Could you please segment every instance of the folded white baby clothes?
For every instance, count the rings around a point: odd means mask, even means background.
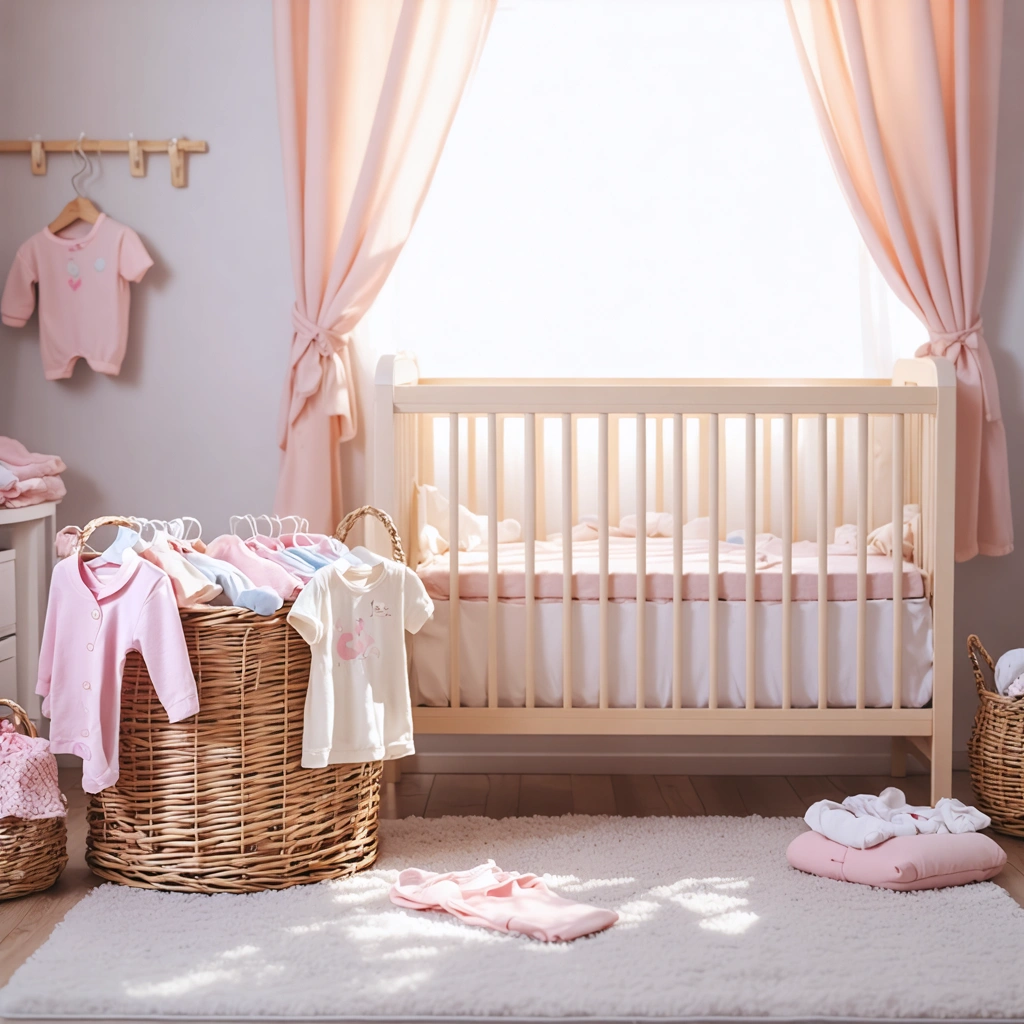
[[[1024,690],[1024,648],[1008,650],[996,661],[994,676],[996,688],[1000,694],[1012,696],[1020,695]],[[1015,692],[1010,692],[1012,687]]]
[[[947,832],[957,834],[982,830],[990,825],[990,818],[975,808],[951,798],[942,798],[934,807],[909,805],[902,790],[890,786],[877,796],[866,794],[848,797],[841,804],[831,800],[818,801],[809,808],[803,819],[811,829],[842,845],[859,849],[867,849],[894,837]]]

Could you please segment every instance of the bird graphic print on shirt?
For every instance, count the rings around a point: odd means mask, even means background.
[[[337,651],[340,658],[345,661],[362,660],[371,657],[380,658],[380,651],[373,638],[368,631],[362,618],[357,618],[355,623],[354,632],[346,631],[340,620],[335,627],[338,632]]]

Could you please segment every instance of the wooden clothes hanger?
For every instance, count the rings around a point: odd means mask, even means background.
[[[82,173],[91,173],[92,168],[91,161],[81,146],[81,142],[84,137],[84,132],[79,138],[79,146],[74,152],[74,156],[82,156],[83,164],[72,176],[72,184],[77,196],[67,204],[53,221],[48,225],[48,229],[51,233],[55,234],[79,220],[92,224],[98,221],[100,213],[96,206],[80,191],[77,180]]]

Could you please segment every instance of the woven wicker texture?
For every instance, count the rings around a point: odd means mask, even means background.
[[[1024,838],[1024,699],[1001,696],[987,685],[979,656],[994,674],[994,663],[977,636],[970,635],[967,644],[979,698],[979,703],[968,747],[971,779],[978,807],[992,819],[992,826],[997,832]]]
[[[301,768],[303,711],[310,666],[310,648],[286,622],[287,606],[268,618],[234,607],[182,612],[182,624],[199,690],[201,712],[184,722],[169,724],[139,654],[128,655],[123,680],[118,784],[94,796],[88,811],[87,863],[101,878],[140,887],[193,892],[244,892],[280,888],[345,876],[368,866],[375,860],[381,762],[310,769]]]
[[[379,520],[389,535],[392,547],[392,559],[405,565],[406,558],[398,531],[392,519],[385,511],[369,505],[364,505],[346,515],[337,528],[334,536],[339,540],[344,542],[355,523],[364,516],[371,516]]]
[[[0,900],[10,899],[47,889],[56,882],[68,861],[66,822],[63,817],[34,820],[7,817],[0,820]],[[34,738],[38,734],[26,711],[13,701],[2,699],[0,705],[10,709],[15,726]]]

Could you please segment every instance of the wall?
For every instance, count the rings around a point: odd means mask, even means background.
[[[277,468],[276,420],[289,338],[292,292],[275,99],[270,4],[231,0],[77,0],[0,0],[0,138],[74,138],[83,130],[91,137],[165,138],[182,135],[209,140],[209,153],[190,157],[188,188],[171,188],[167,157],[150,155],[146,178],[131,178],[126,155],[104,155],[87,192],[101,210],[136,229],[156,262],[141,285],[133,286],[129,346],[120,377],[104,377],[79,361],[71,380],[46,383],[41,372],[36,318],[23,329],[0,328],[0,433],[16,436],[34,450],[57,453],[66,461],[68,494],[59,511],[61,525],[111,513],[164,517],[190,513],[201,519],[208,533],[226,528],[229,513],[270,510]],[[74,158],[50,154],[47,176],[31,176],[27,156],[0,156],[0,273],[5,275],[20,242],[49,222],[74,194],[70,182]]]
[[[150,156],[147,178],[130,178],[125,157],[105,156],[88,192],[100,208],[137,229],[157,263],[141,286],[134,287],[129,352],[119,378],[96,376],[82,363],[68,382],[44,382],[38,354],[36,320],[21,330],[0,327],[0,433],[14,435],[36,450],[59,453],[68,463],[68,496],[59,509],[61,524],[115,511],[156,516],[195,514],[210,532],[222,529],[230,513],[270,509],[277,466],[276,417],[285,364],[292,293],[275,104],[269,4],[239,0],[77,0],[0,0],[0,137],[126,136],[167,137],[180,133],[209,140],[210,153],[190,158],[188,189],[171,189],[166,157]],[[1024,539],[1024,277],[1024,131],[1018,98],[1024,94],[1024,63],[1011,57],[1024,49],[1024,4],[1007,4],[995,232],[984,317],[1000,381],[1018,529]],[[995,652],[1024,642],[1020,594],[1024,554],[998,559],[980,558],[957,569],[957,749],[964,749],[975,702],[962,640],[973,630]],[[52,155],[46,177],[31,176],[27,157],[3,156],[0,160],[0,272],[6,273],[19,243],[53,218],[70,196],[71,158]],[[761,752],[795,748],[790,740],[738,744],[685,743],[695,755],[725,754],[721,764],[762,765]],[[426,737],[423,750],[547,751],[535,741],[463,741]],[[877,743],[845,747],[811,742],[799,747],[815,765],[826,750],[874,751],[876,765],[883,749]],[[359,502],[364,438],[349,455],[348,503]],[[677,751],[677,742],[616,745],[623,766],[637,750]],[[576,740],[563,747],[579,761],[610,744]],[[372,351],[360,352],[364,412]]]

